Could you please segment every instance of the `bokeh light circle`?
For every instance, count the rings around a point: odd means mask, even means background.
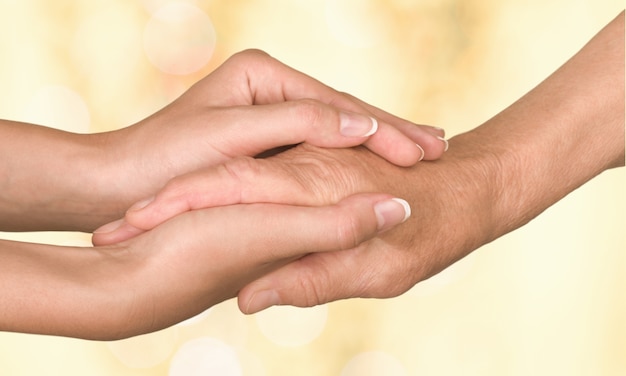
[[[242,375],[242,368],[235,349],[216,339],[208,337],[201,337],[189,341],[183,344],[172,358],[169,371],[169,376],[203,376],[207,375],[236,376]]]
[[[347,46],[355,48],[367,48],[376,46],[386,38],[392,25],[392,21],[385,12],[384,4],[373,0],[327,0],[325,9],[327,25],[331,33],[338,41]]]
[[[139,16],[123,5],[112,3],[105,8],[89,14],[80,20],[72,42],[71,57],[74,64],[80,71],[88,77],[91,82],[115,82],[119,80],[126,81],[131,75],[140,59],[142,42],[141,37],[142,29],[139,22]],[[103,30],[107,30],[106,34]]]
[[[140,0],[145,9],[150,13],[154,13],[162,7],[168,4],[173,3],[181,3],[185,2],[193,5],[197,5],[198,1],[196,0]]]
[[[169,3],[159,8],[152,16],[146,25],[144,32],[144,49],[149,61],[161,71],[169,74],[180,75],[190,74],[199,70],[209,62],[215,49],[216,35],[213,24],[208,15],[198,7],[188,3]]]
[[[349,361],[343,369],[340,375],[343,376],[376,376],[380,375],[391,376],[404,376],[408,375],[406,368],[401,363],[398,359],[384,352],[378,351],[371,351],[358,354]]]
[[[72,90],[64,86],[53,85],[42,87],[35,92],[23,110],[21,120],[27,122],[41,125],[76,133],[88,133],[90,124],[90,114],[87,105],[81,96]]]
[[[302,308],[287,306],[275,306],[256,314],[256,321],[262,333],[271,341],[279,345],[289,347],[303,346],[309,343],[318,337],[324,329],[327,321],[328,311],[327,306],[323,305],[309,308]]]
[[[123,340],[108,342],[107,345],[109,349],[115,356],[119,360],[125,365],[130,368],[149,368],[157,365],[165,361],[173,353],[177,343],[178,337],[178,332],[176,328],[172,327],[156,332],[129,338]]]

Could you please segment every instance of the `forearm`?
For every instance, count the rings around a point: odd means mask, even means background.
[[[0,284],[2,288],[0,294],[0,331],[12,331],[53,335],[59,335],[93,339],[117,338],[123,336],[122,329],[128,318],[122,310],[129,305],[122,303],[130,289],[113,289],[114,283],[123,282],[125,277],[121,268],[117,268],[121,258],[89,248],[59,247],[46,245],[5,241],[0,241]],[[115,273],[116,277],[110,278]]]
[[[123,213],[123,197],[115,193],[118,182],[112,175],[115,155],[108,154],[104,146],[108,134],[90,135],[79,135],[29,124],[7,121],[0,121],[0,140],[4,141],[0,151],[0,231],[74,230],[89,231]]]
[[[522,225],[578,187],[607,169],[624,165],[624,13],[603,30],[574,57],[540,85],[517,102],[482,126],[451,140],[451,150],[459,149],[460,153],[485,165],[488,170],[489,179],[495,188],[494,197],[494,232],[492,236],[497,237]],[[470,151],[465,145],[473,145]]]

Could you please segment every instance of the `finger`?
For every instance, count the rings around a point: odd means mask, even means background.
[[[334,253],[315,253],[296,260],[274,271],[263,276],[249,284],[238,292],[238,304],[240,311],[246,314],[253,314],[273,306],[282,305],[290,305],[300,307],[310,307],[330,302],[341,298],[345,299],[358,297],[362,278],[366,278],[370,276],[371,271],[365,270],[354,262],[356,251],[351,250]]]
[[[241,289],[238,294],[238,304],[241,311],[246,314],[252,314],[276,305],[289,305],[301,307],[308,307],[348,298],[386,298],[399,295],[411,287],[412,281],[403,275],[404,261],[396,255],[390,256],[385,254],[386,250],[381,239],[377,238],[358,248],[335,252],[309,254],[263,276]]]
[[[219,239],[228,237],[227,248],[236,251],[257,248],[261,245],[267,245],[271,250],[272,257],[281,258],[299,256],[306,253],[353,248],[362,242],[405,221],[410,216],[410,208],[406,201],[381,194],[358,194],[347,198],[335,205],[316,207],[305,207],[275,204],[258,204],[223,206],[191,212],[195,218],[193,224],[206,223],[202,236],[211,239],[211,244],[219,246]],[[169,222],[176,222],[176,218],[167,222],[162,226],[174,226]],[[247,230],[244,236],[241,232],[242,228]],[[237,236],[225,236],[232,233]]]
[[[401,133],[421,147],[424,152],[423,160],[438,160],[448,149],[449,145],[443,130],[439,128],[434,128],[427,126],[416,126],[415,124],[406,122],[397,122],[396,129],[400,131]],[[373,142],[376,140],[370,140],[364,144],[369,148],[374,148],[368,142]]]
[[[390,124],[422,148],[424,152],[424,160],[437,160],[448,148],[448,142],[445,138],[445,131],[441,128],[424,125],[419,125],[396,116],[369,104],[347,93],[341,93],[342,97],[338,98],[335,104],[338,108],[351,107],[355,104],[359,105],[362,110],[374,117],[378,118],[381,123],[386,123]],[[379,142],[378,138],[371,138],[365,145],[370,149],[376,147],[370,144]]]
[[[448,142],[444,139],[445,131],[440,128],[416,124],[391,114],[367,103],[349,94],[338,91],[286,65],[264,53],[256,51],[251,53],[260,53],[259,57],[268,63],[261,65],[253,65],[253,70],[248,72],[249,84],[252,91],[255,103],[269,103],[280,99],[289,100],[295,100],[303,98],[312,98],[346,111],[361,113],[377,118],[381,124],[387,124],[404,134],[423,149],[423,158],[427,160],[438,159],[448,147]],[[366,146],[376,152],[389,144],[392,139],[382,132],[378,132],[378,135],[367,141]],[[405,166],[412,165],[415,161],[411,162],[413,155],[406,155],[396,157],[397,162],[392,163]],[[260,72],[254,69],[260,69],[264,74]]]
[[[216,206],[262,202],[280,202],[293,205],[313,205],[313,202],[304,201],[309,195],[304,193],[304,188],[283,171],[266,167],[267,161],[252,158],[240,157],[218,166],[196,171],[171,179],[157,195],[138,202],[127,211],[123,219],[103,226],[93,232],[92,241],[94,245],[114,244],[137,236],[184,212]]]
[[[136,229],[149,230],[183,212],[215,206],[221,206],[245,203],[268,202],[277,202],[294,205],[312,205],[316,204],[312,199],[308,201],[311,196],[306,187],[302,185],[287,171],[271,167],[266,160],[242,157],[231,160],[221,165],[197,171],[176,177],[169,181],[161,191],[155,196],[139,202],[134,205],[126,212],[125,221]]]
[[[390,162],[403,166],[413,165],[422,154],[424,159],[430,160],[439,158],[447,146],[442,129],[425,126],[420,126],[390,114],[347,94],[339,92],[315,79],[284,64],[261,51],[255,50],[247,50],[234,55],[208,78],[207,82],[221,82],[220,88],[226,85],[230,87],[236,86],[242,89],[234,92],[235,97],[226,96],[221,92],[213,100],[223,102],[223,105],[250,104],[268,104],[286,101],[295,101],[307,98],[311,98],[348,112],[359,113],[379,119],[379,123],[398,129],[408,137],[424,151],[401,148],[402,154],[386,157]],[[379,131],[377,135],[368,140],[366,146],[380,155],[386,146],[393,144],[396,139],[388,136],[398,136],[393,132]]]
[[[137,236],[145,232],[145,230],[136,227],[126,222],[125,219],[120,219],[102,226],[94,231],[92,235],[92,244],[95,246],[100,246],[116,244]]]
[[[267,244],[271,249],[271,259],[263,260],[267,262],[288,258],[299,257],[312,252],[327,252],[350,249],[407,220],[411,213],[407,201],[384,194],[355,194],[334,205],[309,207],[275,204],[251,204],[212,208],[217,213],[221,210],[225,212],[239,208],[244,208],[245,212],[238,212],[231,220],[235,233],[240,234],[242,222],[249,231],[258,231],[258,238],[254,239],[239,235],[236,240],[230,240],[232,250],[250,249],[259,244]],[[256,230],[249,229],[257,226]]]
[[[398,159],[399,150],[405,154],[418,154],[416,145],[404,135],[387,124],[380,126],[375,118],[357,113],[342,111],[316,100],[305,99],[302,100],[265,105],[232,107],[218,110],[213,109],[211,130],[212,134],[211,141],[217,151],[226,156],[231,157],[244,155],[253,156],[281,146],[298,144],[304,142],[320,147],[341,148],[360,145],[381,128],[383,135],[393,147],[377,148],[373,151],[385,158]]]
[[[107,225],[95,231],[92,238],[94,244],[101,245],[117,243],[131,238],[141,233],[154,228],[164,222],[184,212],[216,206],[225,206],[243,203],[278,202],[285,204],[310,206],[319,204],[313,195],[291,175],[289,171],[270,167],[267,161],[249,158],[237,158],[223,165],[194,172],[174,178],[155,196],[139,202],[127,211],[124,220],[113,225]]]

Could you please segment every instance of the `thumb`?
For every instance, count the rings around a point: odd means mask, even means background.
[[[238,304],[241,311],[246,314],[255,313],[275,305],[290,305],[302,307],[309,307],[341,299],[356,297],[385,297],[398,295],[402,286],[388,287],[386,282],[393,279],[394,275],[399,268],[392,262],[387,262],[384,241],[379,238],[375,238],[354,248],[332,252],[323,252],[311,253],[288,264],[250,283],[238,293]],[[387,218],[388,228],[405,220],[411,214],[408,204],[402,200],[393,199],[398,206],[394,207],[392,200],[385,202],[386,208],[375,207],[380,227],[381,220],[381,208]],[[401,212],[406,216],[402,219],[398,218]],[[376,252],[371,252],[372,248],[376,248]],[[395,256],[391,258],[401,262]]]
[[[325,253],[313,253],[292,262],[258,279],[244,287],[238,294],[238,301],[239,309],[245,314],[252,314],[277,305],[289,305],[301,307],[310,307],[341,299],[353,298],[361,296],[363,282],[366,278],[367,272],[356,266],[355,261],[359,252],[355,249]]]

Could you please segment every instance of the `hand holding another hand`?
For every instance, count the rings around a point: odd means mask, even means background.
[[[120,191],[116,196],[126,198],[119,203],[123,211],[140,198],[154,194],[171,178],[202,168],[226,162],[232,158],[245,156],[252,157],[273,149],[305,142],[319,147],[338,148],[353,147],[361,144],[391,162],[401,166],[410,166],[423,159],[430,160],[440,157],[446,147],[442,129],[417,125],[388,114],[344,93],[340,93],[314,79],[288,67],[260,51],[249,50],[234,55],[212,73],[194,85],[180,97],[160,111],[134,125],[109,134],[106,143],[110,149],[105,154],[116,160],[106,164],[113,168],[113,181],[117,181]]]
[[[411,214],[406,202],[381,194],[361,194],[351,196],[335,205],[308,207],[272,204],[240,204],[192,211],[179,215],[151,231],[124,242],[112,246],[93,248],[101,254],[115,258],[115,270],[109,271],[124,280],[124,288],[113,293],[120,319],[115,326],[119,331],[103,327],[100,335],[124,337],[158,330],[174,324],[201,312],[216,304],[233,297],[247,284],[310,252],[330,252],[355,248],[362,243],[404,221]]]
[[[216,167],[196,171],[173,179],[155,196],[134,206],[116,226],[94,234],[94,244],[109,244],[131,238],[145,231],[154,231],[182,213],[208,207],[245,203],[264,202],[311,206],[333,204],[350,195],[366,192],[386,192],[406,199],[415,212],[412,218],[401,226],[342,252],[309,253],[249,284],[238,293],[240,310],[249,313],[277,304],[309,306],[349,297],[392,297],[404,292],[420,281],[438,272],[482,245],[522,226],[581,185],[607,169],[624,165],[624,15],[623,11],[567,63],[521,99],[476,129],[453,138],[450,142],[451,148],[437,163],[422,163],[409,167],[394,166],[363,148],[323,149],[304,144],[267,159],[237,158]]]
[[[414,213],[408,222],[348,250],[320,253],[313,247],[302,253],[288,264],[256,280],[239,292],[239,302],[242,312],[251,313],[276,304],[309,306],[350,297],[391,297],[403,293],[419,281],[436,273],[486,241],[489,223],[483,219],[489,208],[489,182],[479,183],[472,181],[472,175],[481,173],[479,164],[466,157],[472,145],[452,149],[437,164],[421,163],[409,169],[392,165],[364,149],[324,149],[304,144],[267,159],[236,159],[219,166],[198,171],[175,178],[149,202],[144,202],[127,212],[125,219],[114,231],[94,233],[94,244],[104,245],[123,241],[149,230],[144,237],[167,223],[168,219],[207,207],[245,203],[264,202],[311,206],[332,204],[347,196],[362,192],[389,192],[398,197],[408,198]],[[242,235],[247,230],[241,226]]]

